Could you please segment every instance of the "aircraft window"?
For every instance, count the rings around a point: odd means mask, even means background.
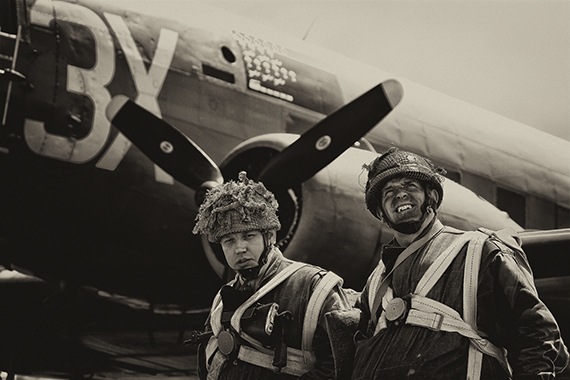
[[[202,69],[204,74],[215,78],[220,79],[229,83],[235,83],[235,78],[233,74],[228,72],[223,71],[213,67],[206,64],[202,64]]]
[[[226,46],[223,46],[221,49],[223,55],[226,60],[230,63],[234,63],[236,62],[236,58],[234,54],[231,50],[231,49]]]
[[[526,197],[520,194],[498,187],[497,188],[497,207],[502,210],[507,212],[511,218],[521,226],[526,228]]]

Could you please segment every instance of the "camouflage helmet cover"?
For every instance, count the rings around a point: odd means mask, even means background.
[[[239,175],[239,182],[230,181],[209,190],[200,208],[196,217],[197,222],[193,230],[194,234],[206,234],[209,241],[219,243],[221,238],[228,234],[256,230],[262,231],[279,230],[281,226],[276,213],[278,209],[278,203],[273,194],[260,182],[255,182],[247,178],[246,172],[242,171]]]

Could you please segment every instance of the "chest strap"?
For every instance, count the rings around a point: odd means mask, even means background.
[[[308,264],[295,262],[275,275],[270,281],[255,293],[236,310],[230,322],[232,326],[238,333],[243,338],[260,349],[264,349],[261,343],[241,331],[240,320],[246,309],[293,274],[295,271]],[[212,306],[212,310],[210,318],[210,324],[214,334],[210,339],[206,347],[206,362],[209,363],[214,356],[224,356],[218,350],[217,336],[223,331],[223,326],[221,320],[223,309],[223,305],[220,289],[215,297]],[[237,280],[237,276],[236,279],[232,280],[228,285],[233,286]],[[234,318],[239,311],[239,316],[237,320]]]
[[[343,280],[338,276],[332,272],[328,272],[318,283],[311,295],[308,302],[303,323],[302,338],[302,346],[301,350],[289,347],[287,349],[287,365],[280,370],[280,372],[296,376],[300,376],[312,369],[316,360],[312,347],[314,335],[319,319],[322,308],[325,302],[333,288],[338,285],[342,285]],[[274,352],[258,344],[251,342],[254,348],[246,346],[241,346],[238,354],[238,358],[246,362],[271,370],[277,370],[272,364]]]
[[[254,304],[297,271],[297,270],[309,264],[298,262],[294,262],[283,270],[278,273],[266,284],[255,292],[252,296],[236,309],[230,321],[232,327],[241,335],[248,336],[242,331],[240,322],[243,315],[247,308],[248,308]]]
[[[476,233],[472,232],[466,232],[459,236],[448,248],[444,250],[428,268],[418,283],[412,296],[420,296],[424,298],[433,287],[455,258],[461,249]],[[388,288],[382,300],[383,310],[379,318],[375,333],[387,327],[386,311],[385,313],[387,303],[393,299],[393,292],[391,288]]]
[[[342,279],[332,272],[328,272],[319,282],[313,291],[308,303],[304,319],[302,335],[302,349],[287,347],[287,365],[279,369],[273,365],[274,351],[266,348],[258,341],[241,330],[241,318],[247,309],[302,267],[308,264],[295,262],[280,272],[239,307],[234,313],[231,319],[231,324],[241,337],[254,347],[244,345],[240,346],[238,353],[238,359],[257,366],[295,376],[300,376],[312,369],[316,359],[312,349],[312,342],[322,307],[332,289],[337,285],[342,285]],[[214,300],[211,325],[215,335],[209,342],[210,356],[215,353],[216,337],[222,330],[221,317],[223,306],[219,292]]]
[[[392,275],[398,266],[422,247],[429,241],[441,232],[444,228],[443,224],[437,219],[429,232],[429,233],[418,240],[414,241],[399,254],[394,265],[389,273],[384,272],[386,269],[381,259],[370,278],[369,304],[371,307],[371,316],[374,323],[378,323],[378,312],[382,304],[382,299],[391,282]]]
[[[262,347],[260,348],[254,348],[241,344],[237,358],[243,361],[257,366],[289,375],[299,377],[313,369],[315,360],[314,353],[311,361],[305,363],[305,356],[301,350],[289,347],[287,347],[287,366],[280,368],[275,367],[272,365],[273,357],[273,351]]]
[[[470,344],[468,356],[468,369],[467,380],[480,380],[482,360],[482,353],[495,358],[511,377],[512,371],[506,357],[506,352],[480,336],[476,328],[477,300],[478,275],[483,245],[488,236],[480,232],[466,232],[459,238],[434,261],[421,278],[411,299],[411,304],[405,323],[411,325],[424,327],[436,331],[456,332],[470,339]],[[469,242],[464,270],[463,310],[465,321],[456,310],[438,301],[425,297],[455,258],[466,242]],[[377,332],[387,326],[387,321],[383,310]],[[386,303],[393,297],[393,292],[386,292]]]

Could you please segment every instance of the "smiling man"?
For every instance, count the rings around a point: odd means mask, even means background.
[[[365,194],[367,208],[376,217],[393,229],[395,239],[383,248],[380,262],[369,278],[357,304],[363,313],[356,338],[356,352],[353,376],[354,380],[383,379],[551,379],[568,364],[568,353],[554,317],[539,298],[535,288],[531,270],[517,238],[509,232],[476,231],[466,232],[443,226],[436,215],[443,198],[443,169],[434,167],[431,161],[414,153],[392,148],[365,167],[369,171]]]
[[[240,172],[239,182],[230,181],[211,190],[200,207],[194,232],[205,234],[211,242],[220,243],[228,265],[237,273],[235,279],[223,287],[214,300],[205,330],[213,332],[206,346],[199,347],[198,359],[200,378],[209,380],[226,379],[256,380],[261,379],[332,379],[335,375],[334,361],[325,317],[325,313],[349,308],[349,303],[342,289],[342,278],[321,268],[287,259],[276,246],[276,232],[281,227],[277,215],[278,204],[273,194],[260,183],[248,179],[245,172]]]

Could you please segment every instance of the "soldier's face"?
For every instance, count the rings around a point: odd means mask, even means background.
[[[387,217],[392,223],[397,224],[405,222],[415,222],[421,220],[423,214],[421,207],[425,200],[425,191],[421,182],[415,179],[402,177],[388,181],[382,190],[382,206]]]
[[[258,265],[259,259],[265,248],[263,236],[260,231],[248,231],[244,232],[234,233],[223,236],[220,241],[224,254],[229,265],[232,269],[237,270],[249,269]]]

